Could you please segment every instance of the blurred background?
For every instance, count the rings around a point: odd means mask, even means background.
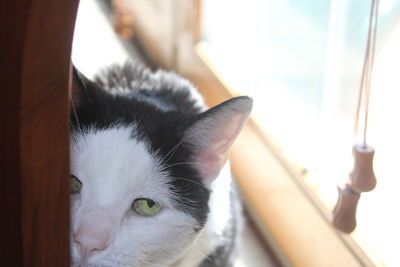
[[[379,6],[374,69],[373,69],[366,142],[375,148],[374,169],[379,185],[371,192],[363,193],[357,209],[357,228],[351,235],[340,233],[331,226],[331,212],[337,200],[337,186],[346,183],[353,166],[352,145],[361,141],[362,136],[354,133],[356,110],[366,43],[371,2],[363,0],[343,0],[321,1],[289,0],[81,0],[76,24],[73,48],[73,62],[85,75],[92,77],[98,70],[112,63],[122,63],[129,59],[141,62],[154,69],[163,68],[176,71],[192,81],[199,89],[210,106],[236,95],[248,95],[254,98],[255,105],[251,122],[238,145],[233,151],[232,161],[234,173],[241,190],[249,216],[242,253],[237,266],[400,266],[396,243],[400,238],[400,217],[396,211],[400,198],[400,174],[397,168],[400,148],[400,127],[398,122],[400,113],[400,0],[381,0]],[[247,160],[256,165],[253,169],[241,158],[250,145],[255,154]],[[250,140],[253,132],[260,141],[260,146],[254,147],[254,141]],[[354,263],[346,260],[346,253],[354,258]],[[271,159],[263,156],[264,150],[271,154]]]

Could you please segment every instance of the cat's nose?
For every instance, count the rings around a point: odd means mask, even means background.
[[[87,214],[79,226],[75,234],[75,240],[78,245],[82,258],[87,258],[95,252],[99,252],[106,249],[108,245],[110,239],[110,235],[112,223],[110,218],[106,212],[102,208],[97,210],[93,210]]]
[[[78,245],[81,256],[84,259],[86,259],[92,255],[93,253],[102,251],[103,250],[107,247],[105,243],[98,243],[91,246],[86,244],[82,245],[83,244],[78,241],[75,242],[78,244]]]

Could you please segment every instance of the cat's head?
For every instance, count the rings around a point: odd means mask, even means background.
[[[251,110],[252,102],[248,97],[234,98],[204,112],[182,112],[174,110],[166,111],[156,107],[138,93],[124,96],[107,92],[74,70],[71,110],[71,241],[72,265],[77,266],[168,266],[180,259],[193,244],[207,222],[209,207],[210,188],[227,159],[229,148],[239,133]]]

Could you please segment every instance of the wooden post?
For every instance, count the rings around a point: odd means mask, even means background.
[[[69,266],[69,118],[68,93],[71,49],[75,20],[78,4],[78,0],[1,0],[0,5],[0,150],[0,261],[2,266]]]

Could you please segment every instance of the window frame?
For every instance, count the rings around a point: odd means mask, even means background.
[[[239,186],[246,208],[265,239],[270,245],[282,265],[289,266],[375,266],[378,261],[369,257],[350,236],[337,231],[331,224],[331,214],[306,184],[292,165],[283,156],[267,132],[251,117],[231,150],[230,160],[234,175]],[[135,18],[133,27],[139,41],[152,62],[161,67],[174,70],[186,77],[198,88],[209,106],[213,106],[223,101],[240,94],[231,87],[216,70],[203,51],[204,45],[201,41],[201,0],[154,0],[150,1],[138,0],[128,0],[129,8]],[[156,32],[165,31],[171,34],[166,38]],[[164,43],[170,48],[165,50]],[[170,23],[161,23],[166,20]]]

